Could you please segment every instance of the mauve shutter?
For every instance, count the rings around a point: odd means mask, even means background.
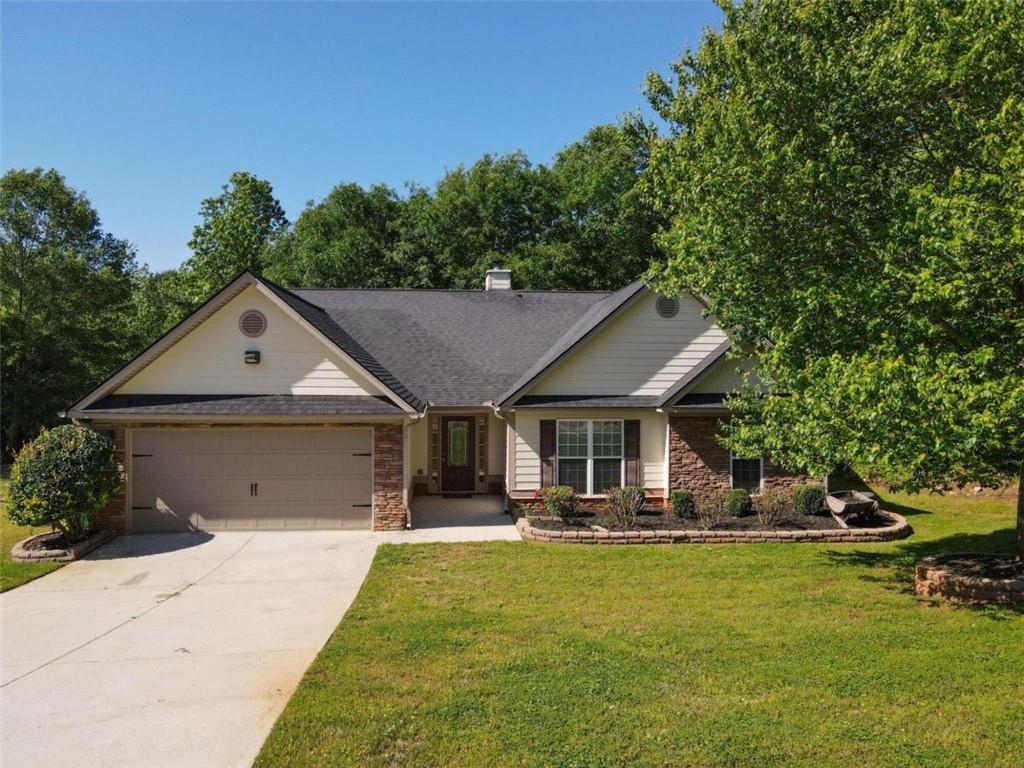
[[[624,429],[623,442],[625,465],[625,473],[624,486],[641,486],[640,477],[640,420],[624,420]]]
[[[540,450],[541,472],[541,487],[548,487],[556,485],[555,463],[556,449],[556,420],[540,420]]]

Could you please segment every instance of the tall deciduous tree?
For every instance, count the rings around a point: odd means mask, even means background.
[[[271,184],[247,172],[234,172],[220,194],[203,201],[200,209],[201,221],[195,228],[189,246],[194,252],[183,267],[193,302],[203,299],[245,268],[261,272],[267,267],[267,253],[276,240],[287,231],[288,223],[284,210],[274,196]]]
[[[56,422],[58,412],[67,407],[89,385],[106,376],[133,351],[134,342],[124,320],[130,313],[132,284],[136,267],[134,251],[129,244],[103,232],[97,215],[85,195],[69,187],[57,170],[11,170],[0,179],[0,332],[2,336],[2,408],[0,414],[5,455],[16,449],[42,427]]]
[[[661,240],[671,259],[650,276],[664,290],[694,289],[709,296],[712,309],[734,335],[760,353],[759,375],[776,394],[761,398],[750,389],[732,400],[738,417],[726,439],[735,450],[766,453],[781,463],[824,473],[843,460],[900,488],[915,489],[969,481],[997,483],[1024,467],[1024,4],[994,0],[963,2],[856,0],[842,3],[748,2],[724,5],[724,29],[706,35],[697,53],[686,53],[673,67],[674,81],[649,77],[651,103],[671,127],[671,135],[653,148],[651,186],[672,224]],[[1024,506],[1018,526],[1024,554]]]

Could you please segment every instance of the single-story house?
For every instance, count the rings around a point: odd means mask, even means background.
[[[484,290],[380,290],[286,289],[248,271],[240,275],[104,383],[70,407],[66,415],[112,433],[126,472],[125,493],[107,507],[98,524],[119,532],[196,530],[341,528],[387,530],[416,525],[415,497],[425,494],[504,494],[511,506],[532,505],[541,486],[569,485],[595,505],[611,486],[641,485],[653,504],[667,503],[671,489],[749,488],[804,480],[756,458],[731,456],[715,439],[720,420],[728,417],[723,396],[738,385],[737,359],[726,359],[730,341],[694,296],[660,297],[639,281],[615,292],[515,290],[509,270],[489,271]]]

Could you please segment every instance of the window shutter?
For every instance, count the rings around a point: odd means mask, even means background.
[[[555,461],[556,453],[556,420],[540,420],[540,451],[541,473],[541,487],[548,487],[556,485]]]
[[[640,459],[640,420],[625,420],[623,426],[623,454],[625,462],[625,469],[624,486],[641,486]]]

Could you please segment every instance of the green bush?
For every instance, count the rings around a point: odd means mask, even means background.
[[[7,501],[7,516],[18,525],[51,525],[71,541],[83,538],[91,529],[95,517],[121,488],[122,476],[117,463],[113,441],[101,434],[77,425],[65,425],[49,430],[43,430],[35,440],[23,447],[16,457],[12,468]]]
[[[613,488],[608,491],[607,500],[605,507],[606,514],[615,525],[630,528],[634,526],[637,517],[644,509],[646,499],[643,488],[632,486]]]
[[[730,490],[726,495],[725,500],[725,513],[733,517],[745,517],[752,513],[752,503],[750,495],[747,490],[740,488]]]
[[[824,489],[821,485],[813,484],[796,485],[793,490],[793,501],[796,514],[803,515],[816,515],[823,509],[825,502],[825,493]]]
[[[694,496],[690,491],[683,489],[677,489],[671,492],[671,503],[672,509],[675,515],[680,518],[692,518],[696,516],[696,502]]]
[[[536,495],[541,501],[545,510],[549,515],[556,516],[567,522],[574,520],[579,516],[580,508],[580,498],[570,486],[549,486],[539,490]]]

